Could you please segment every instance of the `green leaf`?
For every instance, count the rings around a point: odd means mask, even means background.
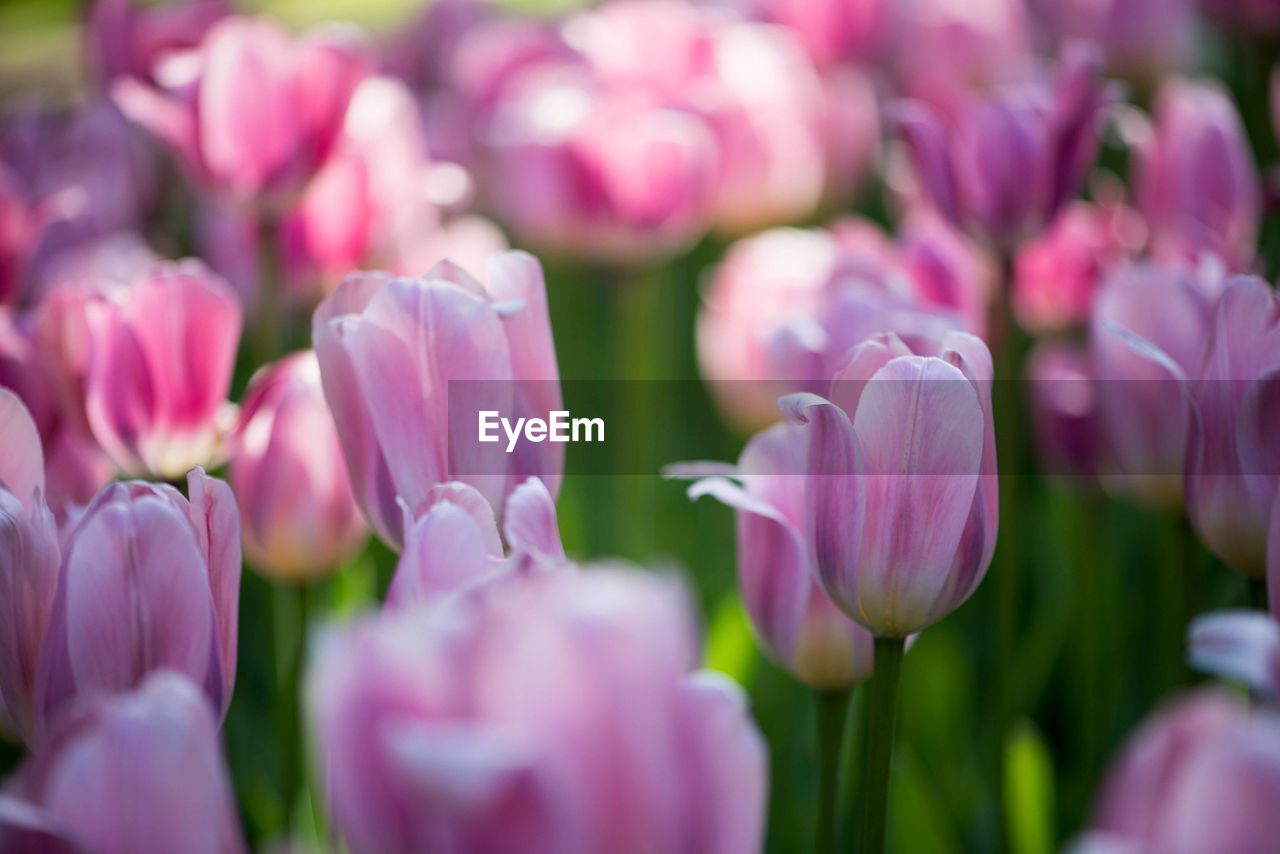
[[[1013,854],[1049,854],[1053,849],[1054,800],[1052,759],[1042,736],[1030,721],[1024,721],[1009,735],[1005,745],[1006,787],[1005,796],[1005,813],[1010,849]]]

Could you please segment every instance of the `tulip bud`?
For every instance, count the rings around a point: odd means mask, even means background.
[[[167,671],[152,675],[136,690],[87,709],[61,727],[44,751],[26,762],[0,799],[0,848],[6,851],[197,851],[212,854],[232,854],[246,850],[236,817],[235,799],[217,735],[216,720],[195,686],[178,673]]]
[[[73,300],[73,311],[83,311],[82,319],[65,321],[82,337],[83,409],[91,434],[121,470],[130,474],[149,474],[168,479],[180,477],[192,467],[217,461],[233,414],[226,400],[241,327],[241,309],[228,287],[196,261],[157,266],[129,286]]]
[[[558,491],[564,445],[524,443],[516,453],[506,454],[500,445],[478,445],[473,431],[450,444],[449,381],[480,381],[461,386],[469,397],[486,398],[478,408],[501,411],[506,417],[543,417],[560,406],[559,380],[541,270],[536,260],[524,253],[505,253],[491,257],[485,286],[451,264],[441,264],[420,280],[394,279],[384,274],[353,274],[317,308],[313,322],[313,337],[327,401],[333,413],[354,491],[370,524],[386,542],[398,548],[404,540],[401,499],[412,509],[421,506],[435,486],[455,479],[477,488],[493,508],[501,508],[504,497],[530,474],[543,478],[552,494]]]
[[[894,334],[875,336],[856,348],[832,383],[830,400],[806,393],[782,399],[779,407],[807,430],[807,522],[822,586],[843,611],[878,637],[904,637],[931,625],[964,602],[984,576],[994,550],[998,509],[994,427],[991,412],[992,361],[985,344],[969,334],[952,332],[918,355]]]
[[[780,423],[755,436],[747,445],[734,472],[700,479],[688,489],[691,499],[709,494],[735,510],[737,521],[737,559],[742,598],[758,637],[773,658],[805,684],[824,690],[842,690],[871,676],[873,661],[873,635],[844,615],[817,584],[811,546],[805,534],[804,434],[800,428]]]
[[[230,700],[235,677],[241,552],[238,515],[230,488],[197,469],[188,476],[189,501],[171,486],[121,481],[107,486],[65,533],[57,590],[37,676],[37,714],[46,735],[56,720],[98,697],[134,689],[152,670],[178,669],[203,689],[212,707],[222,716]]]
[[[1199,375],[1212,311],[1211,283],[1185,270],[1163,270],[1147,266],[1128,266],[1117,269],[1099,289],[1092,316],[1090,344],[1104,446],[1103,474],[1106,485],[1156,507],[1177,507],[1182,500],[1182,475],[1191,421],[1184,382]]]
[[[6,389],[0,389],[0,436],[4,437],[0,458],[0,729],[14,732],[29,742],[34,738],[35,722],[33,705],[37,670],[43,639],[53,605],[58,576],[59,552],[57,527],[43,497],[45,479],[43,454],[35,424],[19,399]]]
[[[1280,832],[1280,815],[1274,807],[1280,800],[1280,723],[1268,715],[1251,716],[1234,697],[1214,691],[1205,691],[1179,700],[1150,718],[1130,741],[1108,775],[1096,805],[1090,831],[1076,850],[1087,852],[1129,850],[1152,851],[1255,851],[1260,841],[1275,839]]]
[[[368,68],[348,33],[331,29],[293,38],[283,27],[265,18],[227,17],[212,26],[197,49],[186,54],[163,57],[152,71],[155,86],[135,78],[118,79],[111,92],[120,109],[171,147],[194,178],[239,198],[270,201],[295,194],[327,158],[340,130],[353,90]]]
[[[313,353],[309,351],[292,355],[260,371],[251,382],[243,403],[240,423],[232,443],[229,478],[241,510],[245,552],[250,564],[271,577],[293,580],[310,579],[329,573],[362,546],[368,532],[351,490],[333,420],[324,399],[318,364]]]
[[[332,818],[353,853],[434,849],[440,839],[458,853],[502,850],[557,851],[754,851],[760,846],[766,759],[761,740],[744,709],[740,692],[725,679],[690,673],[698,656],[686,602],[675,583],[648,575],[601,568],[518,575],[442,601],[435,607],[395,610],[334,630],[322,643],[307,679],[307,704]]]
[[[1097,130],[1112,93],[1097,82],[1097,59],[1088,53],[1071,51],[1064,57],[1053,87],[1042,85],[1032,93],[1024,87],[1007,89],[987,96],[973,95],[950,116],[920,101],[905,102],[897,112],[920,193],[941,213],[970,233],[1003,250],[1012,250],[1045,227],[1075,192],[1091,165],[1097,145]]]
[[[1188,468],[1185,479],[1187,511],[1202,541],[1227,564],[1253,578],[1262,578],[1266,571],[1268,529],[1274,503],[1280,493],[1280,457],[1276,445],[1276,427],[1280,422],[1280,300],[1268,285],[1256,277],[1240,277],[1231,281],[1219,300],[1208,335],[1209,347],[1194,393],[1196,412],[1188,453]]]
[[[423,505],[406,522],[406,543],[387,594],[387,606],[401,608],[436,600],[445,595],[529,569],[558,567],[566,561],[558,529],[555,502],[541,481],[532,477],[509,494],[502,529],[511,554],[505,556],[493,509],[478,491],[462,483],[446,483],[432,489]]]
[[[1253,261],[1260,218],[1261,196],[1259,180],[1242,122],[1226,92],[1214,84],[1175,79],[1162,85],[1156,102],[1154,126],[1137,144],[1134,181],[1136,198],[1151,234],[1153,254],[1196,261],[1202,253],[1214,253],[1232,270],[1245,270]]]

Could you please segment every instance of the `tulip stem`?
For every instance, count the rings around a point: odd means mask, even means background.
[[[281,798],[286,828],[291,828],[303,786],[303,740],[300,695],[308,629],[310,588],[306,583],[277,584],[274,589],[275,609],[274,613],[278,676],[279,743],[281,750]]]
[[[818,854],[829,854],[837,850],[837,824],[839,791],[838,782],[842,745],[844,738],[849,696],[848,691],[814,690],[819,801],[814,851]]]
[[[862,854],[881,854],[885,849],[889,782],[902,658],[905,644],[905,638],[876,637],[874,644],[874,670],[871,682],[867,725],[866,752],[862,791],[864,805]]]

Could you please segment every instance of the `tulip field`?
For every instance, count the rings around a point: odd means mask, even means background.
[[[1280,135],[1280,0],[11,0],[0,5],[0,854],[294,851],[363,854],[884,854],[1275,854],[1280,851]]]

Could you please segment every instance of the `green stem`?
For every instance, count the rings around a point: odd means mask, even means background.
[[[814,690],[819,801],[814,851],[818,854],[830,854],[836,850],[839,793],[838,782],[841,753],[849,695],[848,691]]]
[[[905,643],[905,638],[886,638],[876,637],[875,641],[874,672],[871,683],[862,795],[864,805],[862,854],[881,854],[885,848],[889,783],[901,666]]]
[[[305,584],[277,584],[273,587],[274,623],[276,652],[278,702],[278,738],[281,750],[281,801],[286,829],[291,828],[296,807],[303,792],[304,774],[304,755],[300,697],[308,631],[310,587]]]

